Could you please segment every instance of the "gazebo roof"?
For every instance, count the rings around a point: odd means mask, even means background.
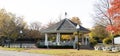
[[[77,24],[66,18],[57,23],[52,26],[49,27],[43,30],[42,29],[42,33],[72,33],[77,31],[76,27],[77,25]],[[79,31],[83,33],[86,33],[91,32],[89,30],[85,28],[80,25],[79,24],[80,28]]]

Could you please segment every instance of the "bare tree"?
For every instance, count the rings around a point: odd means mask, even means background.
[[[52,25],[56,24],[56,22],[50,21],[47,25],[47,27],[54,26]]]
[[[110,7],[110,0],[97,0],[94,6],[95,6],[95,13],[93,17],[94,17],[95,23],[100,25],[105,26],[110,25],[108,24],[112,25],[113,23],[111,19],[111,16],[110,18],[107,11]]]
[[[40,31],[41,27],[41,23],[39,22],[33,22],[32,24],[31,22],[30,29],[32,30],[36,30]]]
[[[40,33],[41,27],[41,23],[39,22],[35,22],[31,23],[31,24],[29,28],[30,28],[29,32],[30,31],[28,34],[29,37],[40,38],[41,36],[41,31]]]

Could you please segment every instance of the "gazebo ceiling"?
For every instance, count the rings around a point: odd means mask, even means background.
[[[52,26],[49,27],[43,30],[42,29],[42,33],[72,33],[77,31],[76,27],[77,25],[77,24],[66,18],[57,23]],[[85,28],[80,25],[79,24],[80,28],[79,31],[82,33],[86,33],[91,32],[89,30]]]

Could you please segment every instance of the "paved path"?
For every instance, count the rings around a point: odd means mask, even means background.
[[[51,55],[41,54],[35,54],[31,53],[23,52],[12,51],[8,51],[0,50],[0,56],[49,56]]]

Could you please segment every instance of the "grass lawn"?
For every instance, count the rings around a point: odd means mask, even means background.
[[[10,48],[4,47],[0,47],[0,50],[4,50],[15,51],[22,51],[27,49],[21,48]]]
[[[49,54],[57,56],[120,56],[120,52],[115,53],[111,52],[98,51],[92,50],[79,50],[79,51],[75,49],[33,49],[26,51],[29,52],[36,53]]]
[[[8,50],[15,51],[19,51],[23,52],[21,51],[25,52],[36,53],[44,54],[48,54],[56,56],[120,56],[120,52],[112,53],[114,52],[108,52],[100,51],[90,50],[86,50],[82,49],[84,50],[79,50],[79,51],[75,49],[31,49],[17,48],[6,48],[0,47],[1,50]]]

